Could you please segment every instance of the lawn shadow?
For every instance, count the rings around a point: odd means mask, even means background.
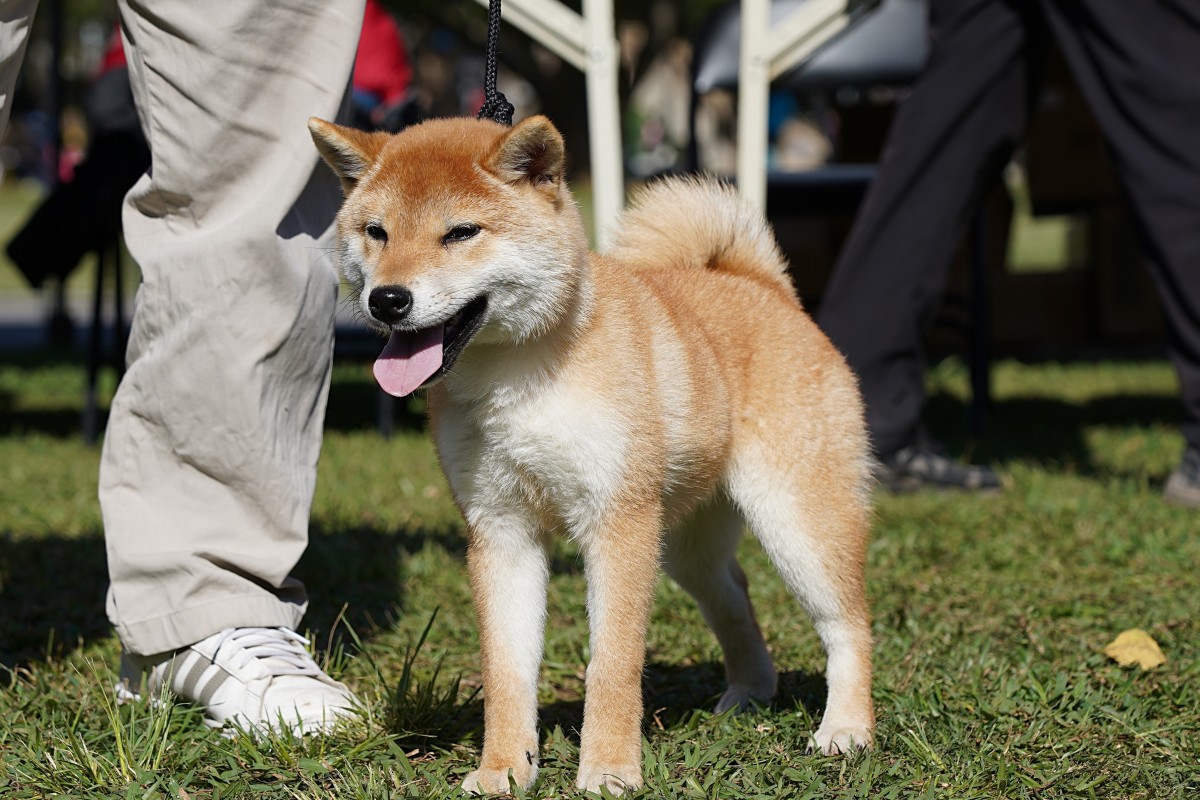
[[[425,401],[421,394],[402,398],[392,398],[380,390],[371,373],[370,362],[357,357],[340,357],[330,385],[325,422],[325,429],[342,432],[380,430],[383,424],[396,431],[423,430],[426,423]],[[20,409],[18,392],[0,391],[0,437],[35,432],[59,438],[81,435],[85,400],[84,370],[86,357],[76,348],[59,348],[43,347],[30,350],[0,350],[0,366],[31,370],[66,367],[78,370],[78,393],[65,396],[69,403],[59,408]],[[112,389],[111,367],[104,365],[96,420],[97,430],[103,432],[109,414],[107,393]]]
[[[643,729],[646,734],[658,729],[668,729],[684,723],[698,711],[711,712],[726,687],[723,665],[716,662],[686,665],[675,665],[652,661],[647,664],[643,682],[644,709]],[[827,687],[823,674],[798,671],[788,671],[779,673],[779,684],[776,696],[767,706],[772,709],[792,709],[801,705],[811,717],[815,717],[825,706]],[[581,698],[551,702],[539,709],[539,726],[544,734],[558,727],[576,744],[582,727],[584,702]]]
[[[0,664],[12,668],[63,655],[88,642],[107,638],[113,633],[105,611],[105,596],[108,585],[107,560],[103,535],[98,531],[70,538],[15,539],[0,534],[0,596],[5,600],[5,613],[0,616]],[[383,531],[363,528],[315,533],[293,574],[305,583],[311,603],[302,627],[311,632],[318,647],[349,646],[347,625],[365,642],[393,616],[403,612],[405,578],[402,567],[404,552],[420,548],[433,539],[451,548],[466,549],[460,535],[420,530]]]
[[[331,384],[324,429],[342,432],[376,430],[386,427],[392,430],[413,431],[424,430],[426,422],[425,401],[422,393],[398,399],[390,396],[380,389],[372,375],[369,363],[350,362],[352,366],[343,363],[335,373]]]
[[[43,345],[24,348],[0,348],[0,366],[24,369],[39,369],[66,366],[83,368],[86,361],[86,354],[83,346],[67,345]],[[0,339],[4,335],[3,326],[0,326]]]
[[[11,367],[20,370],[39,370],[65,368],[78,371],[78,390],[64,395],[69,404],[54,408],[23,408],[19,406],[20,392],[0,391],[0,436],[10,436],[31,433],[39,433],[56,438],[67,438],[81,435],[83,424],[83,410],[85,403],[85,384],[84,380],[85,358],[79,348],[66,347],[41,346],[27,349],[0,349],[0,367]],[[102,431],[108,415],[106,406],[96,409],[96,426]],[[100,387],[109,386],[111,370],[106,363],[102,368],[105,374],[99,379]]]
[[[967,404],[944,392],[929,397],[924,418],[934,436],[946,443],[952,455],[969,451],[971,461],[981,463],[1026,460],[1055,470],[1069,464],[1077,474],[1093,477],[1112,474],[1112,467],[1099,468],[1085,439],[1085,430],[1096,427],[1179,425],[1184,419],[1179,398],[1172,395],[1108,395],[1078,404],[1048,398],[1017,398],[994,401],[989,410],[987,427],[982,437],[971,444],[966,429]]]
[[[648,665],[645,683],[646,727],[671,727],[683,722],[697,710],[712,711],[727,686],[722,663],[716,662],[687,665],[674,665],[652,662]],[[779,672],[776,696],[766,706],[773,709],[789,709],[802,705],[810,716],[814,716],[824,707],[827,689],[824,674],[794,671]]]
[[[11,398],[0,394],[0,437],[37,433],[60,439],[82,436],[83,426],[83,414],[80,409],[30,410],[16,410],[11,407]],[[102,431],[106,425],[108,416],[107,409],[97,409],[96,428]]]
[[[0,533],[0,596],[4,601],[4,613],[0,615],[0,665],[13,669],[37,661],[60,657],[85,643],[110,637],[112,630],[105,613],[105,596],[108,584],[105,547],[102,533],[97,531],[69,538],[14,538]]]
[[[310,537],[309,545],[293,573],[306,585],[310,604],[303,623],[323,646],[329,641],[349,648],[351,644],[348,628],[364,641],[370,640],[379,630],[389,628],[404,611],[406,577],[403,570],[404,556],[434,543],[452,553],[465,554],[466,540],[460,529],[448,531],[419,528],[384,531],[369,527],[345,528],[329,531],[315,526]]]

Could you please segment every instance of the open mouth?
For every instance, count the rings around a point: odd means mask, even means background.
[[[483,324],[487,305],[486,296],[478,296],[442,324],[412,331],[393,330],[372,371],[381,387],[390,394],[401,397],[432,383],[448,372],[467,345]]]
[[[470,302],[444,323],[442,365],[430,380],[436,379],[450,369],[470,340],[478,331],[482,325],[487,305],[487,297],[482,295]]]

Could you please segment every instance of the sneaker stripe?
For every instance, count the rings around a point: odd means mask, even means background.
[[[224,684],[232,678],[229,672],[216,665],[210,665],[203,680],[197,682],[195,689],[195,699],[201,705],[207,708],[211,706],[214,697]]]
[[[205,669],[209,665],[202,656],[194,651],[189,651],[176,666],[176,679],[172,682],[177,693],[190,701],[197,700],[196,688]]]
[[[150,678],[148,689],[157,695],[165,689],[174,693],[174,679],[179,663],[179,657],[177,653],[165,661],[150,667],[148,673]]]

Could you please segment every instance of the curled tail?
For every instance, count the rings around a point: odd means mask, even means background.
[[[606,249],[606,254],[636,267],[646,269],[679,268],[713,269],[780,284],[790,293],[795,292],[787,272],[787,263],[764,216],[737,194],[736,190],[711,178],[691,177],[670,177],[653,182],[639,190],[622,216],[613,243]]]

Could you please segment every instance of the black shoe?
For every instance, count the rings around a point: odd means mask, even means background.
[[[1163,492],[1164,500],[1171,505],[1189,508],[1200,508],[1200,447],[1193,447],[1187,449],[1180,463],[1168,478]]]
[[[921,434],[914,444],[903,447],[893,453],[880,457],[876,472],[876,476],[883,487],[894,493],[910,492],[922,489],[941,489],[958,490],[982,493],[995,493],[1001,491],[1002,483],[996,473],[990,467],[964,464],[952,460],[941,445],[926,434]],[[1196,483],[1197,491],[1200,492],[1200,483]]]

